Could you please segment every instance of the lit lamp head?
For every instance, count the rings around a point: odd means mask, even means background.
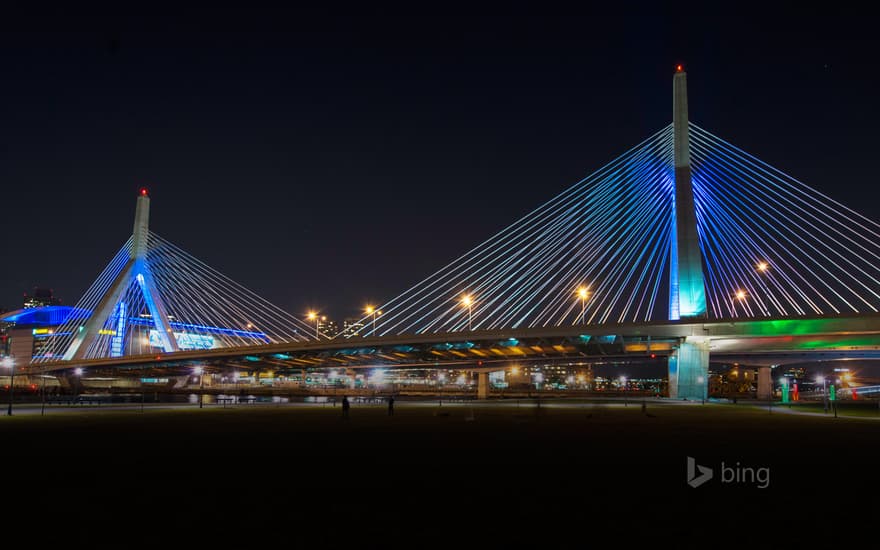
[[[309,311],[307,314],[307,319],[309,320],[313,320],[317,319],[317,314],[313,311]]]
[[[577,295],[582,299],[587,299],[589,295],[589,291],[588,287],[587,287],[582,286],[577,289]]]
[[[742,290],[738,290],[735,295],[736,298],[740,300],[744,300],[746,297],[746,292]]]
[[[769,268],[769,264],[764,261],[762,261],[758,263],[756,267],[759,272],[765,272]]]
[[[365,311],[367,315],[371,315],[374,313],[375,309],[373,306],[367,306],[365,309]]]
[[[472,297],[469,295],[464,295],[461,299],[461,304],[466,307],[468,307],[472,305],[473,301]]]

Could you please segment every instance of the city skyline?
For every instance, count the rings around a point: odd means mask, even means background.
[[[79,33],[5,34],[13,86],[6,91],[5,216],[11,231],[0,288],[0,306],[14,310],[22,294],[37,285],[52,287],[65,304],[73,304],[130,231],[133,193],[145,185],[155,201],[152,227],[201,259],[300,318],[312,309],[337,320],[362,314],[366,306],[382,304],[670,121],[669,77],[677,61],[685,63],[691,85],[691,118],[732,140],[737,145],[875,220],[879,217],[864,149],[870,148],[870,129],[879,117],[871,99],[874,72],[863,70],[871,39],[854,20],[807,17],[792,23],[783,21],[637,19],[619,35],[592,18],[567,21],[558,19],[484,18],[461,20],[319,18],[311,31],[250,17],[243,24],[265,32],[219,32],[209,24],[191,26],[186,19],[157,26],[126,18],[83,18]],[[747,29],[752,40],[734,51],[720,46]],[[590,26],[590,37],[571,33],[580,24]],[[639,49],[663,34],[655,51]]]

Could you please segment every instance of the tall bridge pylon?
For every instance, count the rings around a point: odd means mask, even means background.
[[[707,312],[706,297],[693,187],[691,175],[686,73],[679,64],[673,79],[673,136],[674,160],[673,237],[670,243],[670,320],[687,319],[705,317]]]
[[[581,342],[591,340],[594,325],[713,321],[762,318],[781,319],[880,313],[880,225],[691,122],[689,116],[686,72],[679,66],[673,76],[673,122],[379,307],[383,313],[378,319],[364,318],[365,335],[393,335],[572,326]],[[683,338],[669,362],[671,395],[695,400],[705,397],[708,380],[708,341],[698,335]]]

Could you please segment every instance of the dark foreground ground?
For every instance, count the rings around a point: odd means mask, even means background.
[[[3,455],[3,519],[11,532],[27,534],[38,546],[90,541],[100,545],[178,547],[185,545],[320,547],[508,547],[512,545],[590,547],[610,537],[623,543],[675,540],[674,547],[699,547],[721,541],[761,547],[803,536],[847,539],[845,530],[870,528],[880,500],[879,441],[880,420],[796,415],[744,406],[649,404],[645,415],[638,404],[572,404],[496,403],[481,405],[398,402],[395,416],[388,417],[384,406],[354,406],[347,421],[334,407],[252,406],[115,411],[98,408],[67,413],[53,408],[47,417],[23,415],[0,418]],[[686,484],[686,459],[714,469],[714,478],[696,489]],[[761,490],[744,468],[769,468],[769,485]],[[750,478],[747,482],[722,482],[721,462]]]

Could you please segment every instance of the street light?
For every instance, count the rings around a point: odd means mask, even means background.
[[[468,330],[472,330],[472,310],[473,300],[470,294],[465,294],[461,299],[461,304],[466,307],[467,307],[468,311]]]
[[[316,340],[319,340],[319,324],[322,319],[326,319],[326,317],[318,316],[316,312],[312,311],[309,311],[307,317],[310,320],[315,320],[315,336]]]
[[[734,293],[731,303],[733,308],[734,316],[736,313],[736,304],[733,300],[739,300],[742,304],[745,300],[748,294],[744,290],[740,289]],[[745,307],[743,304],[743,306],[745,312]]]
[[[821,382],[823,386],[822,394],[823,396],[823,411],[826,415],[828,411],[827,394],[826,389],[827,379],[823,376],[818,376],[816,380],[817,382]]]
[[[199,409],[203,408],[203,391],[202,393],[203,385],[203,370],[204,370],[202,366],[195,366],[194,371],[199,377],[200,382],[199,389]]]
[[[620,378],[620,382],[623,393],[625,407],[628,406],[627,400],[626,389],[627,378],[625,376],[621,376]]]
[[[581,316],[581,323],[584,324],[585,322],[585,304],[586,300],[589,296],[589,287],[582,286],[577,289],[576,293],[580,299],[582,308],[580,318]]]
[[[376,334],[376,317],[382,314],[382,311],[376,309],[372,306],[368,306],[364,309],[367,314],[372,316],[372,326],[373,324],[372,335],[375,336]]]
[[[44,372],[41,375],[41,416],[44,416],[45,412],[45,380],[46,376]],[[48,330],[49,346],[49,352],[48,354],[50,358],[54,358],[54,336],[53,338],[54,331],[51,329]]]
[[[758,278],[763,289],[766,294],[766,297],[768,301],[768,305],[764,308],[767,316],[770,317],[770,310],[769,306],[772,301],[772,295],[766,283],[763,279],[761,275],[766,274],[770,266],[768,262],[764,261],[759,261],[756,267],[757,272],[759,273]]]
[[[81,379],[82,376],[84,371],[81,367],[78,367],[74,369],[74,375],[80,378],[80,380],[77,381],[76,386],[76,396],[78,399],[79,388],[80,390]]]
[[[7,412],[7,416],[13,416],[14,385],[14,359],[10,356],[4,360],[4,366],[10,369],[10,394],[8,408]]]

